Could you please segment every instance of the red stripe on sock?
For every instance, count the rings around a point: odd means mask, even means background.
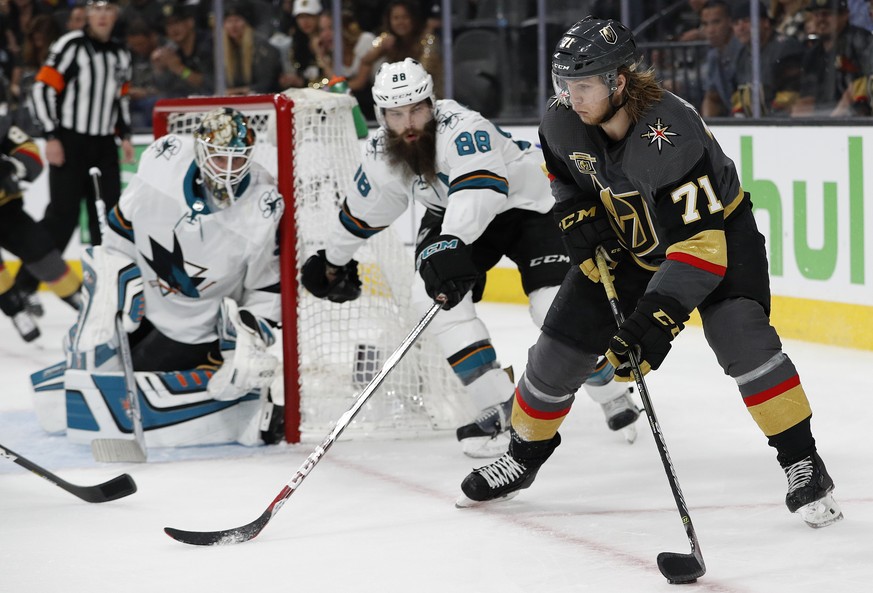
[[[783,382],[769,389],[743,398],[747,407],[755,406],[770,400],[800,385],[799,375],[795,375]]]
[[[515,396],[515,401],[528,416],[535,419],[548,420],[553,420],[567,415],[570,409],[569,406],[561,410],[553,412],[544,412],[530,407],[522,398],[517,387],[516,389]]]

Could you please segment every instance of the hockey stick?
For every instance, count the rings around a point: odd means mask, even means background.
[[[138,397],[138,392],[134,374],[128,337],[122,321],[122,312],[118,311],[115,317],[116,334],[119,340],[119,347],[124,373],[124,379],[128,408],[127,412],[131,420],[135,439],[98,438],[91,441],[92,454],[95,460],[103,462],[146,462],[147,452]],[[101,196],[100,178],[101,173],[98,167],[92,167],[89,171],[94,187],[95,207],[97,212],[101,236],[107,232],[106,208]]]
[[[49,471],[21,456],[4,446],[0,444],[0,457],[4,457],[89,503],[100,503],[115,500],[136,493],[137,487],[132,477],[127,474],[123,474],[101,484],[93,486],[79,486],[66,481]]]
[[[216,531],[188,531],[167,527],[164,530],[167,535],[180,542],[193,545],[220,545],[241,543],[254,539],[265,527],[326,453],[385,378],[400,361],[419,336],[429,324],[443,305],[437,301],[392,354],[388,358],[380,370],[364,389],[350,408],[341,416],[332,430],[307,458],[263,513],[251,523],[235,528]]]
[[[680,487],[674,467],[668,451],[665,439],[653,407],[643,375],[635,352],[631,349],[628,353],[632,371],[664,468],[691,547],[691,553],[662,552],[657,555],[658,566],[662,574],[673,584],[692,583],[705,574],[706,569],[692,521]],[[600,276],[616,323],[620,328],[624,321],[624,316],[620,308],[618,298],[602,248],[597,248],[596,261]]]

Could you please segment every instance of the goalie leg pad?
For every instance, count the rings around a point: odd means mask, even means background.
[[[217,401],[210,397],[205,387],[211,373],[200,369],[173,372],[135,372],[146,442],[149,447],[168,447],[232,443],[237,441],[241,431],[253,417],[258,419],[261,408],[259,394],[254,392],[230,402]],[[79,370],[67,370],[64,380],[67,433],[70,441],[85,444],[96,438],[129,438],[132,433],[132,423],[126,412],[127,398],[123,373],[95,373]]]

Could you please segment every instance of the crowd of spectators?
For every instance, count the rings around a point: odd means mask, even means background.
[[[215,27],[214,3],[207,0],[119,0],[120,12],[113,36],[124,43],[131,53],[133,72],[130,88],[131,119],[135,130],[150,128],[152,107],[158,99],[216,94],[215,31],[219,32],[223,54],[220,58],[223,94],[232,95],[276,92],[290,87],[326,87],[341,69],[334,63],[331,3],[327,0],[224,0],[221,26]],[[373,77],[381,63],[413,57],[421,61],[441,81],[441,55],[432,15],[438,15],[440,0],[364,0],[343,2],[342,71],[369,120],[374,118],[370,93]],[[47,57],[50,45],[67,32],[85,26],[85,0],[0,0],[0,75],[9,83],[8,105],[15,111],[18,124],[36,137],[41,134],[28,109],[32,79]]]
[[[689,0],[672,5],[680,10],[664,22],[697,24],[684,29],[668,31],[662,38],[645,37],[653,49],[653,63],[673,77],[666,86],[695,105],[704,117],[732,116],[745,117],[758,113],[768,117],[855,117],[871,115],[871,88],[873,82],[873,9],[869,0],[757,0],[758,28],[759,76],[757,85],[752,75],[752,4],[747,0]],[[687,60],[688,52],[683,53],[683,67],[692,70],[692,76],[677,76],[673,63],[664,63],[664,48],[674,42],[695,42],[700,44],[693,60]],[[664,32],[653,25],[649,31]]]
[[[160,98],[215,94],[218,83],[227,95],[273,92],[292,87],[325,87],[341,70],[368,120],[374,119],[370,88],[379,64],[415,57],[434,75],[437,95],[441,97],[444,81],[441,44],[441,0],[343,0],[340,69],[335,61],[332,4],[329,0],[224,0],[223,22],[215,28],[214,2],[203,0],[120,0],[121,10],[114,36],[126,44],[132,55],[131,114],[134,130],[150,128],[152,106]],[[873,19],[869,0],[759,0],[759,68],[753,68],[749,0],[646,0],[633,4],[631,27],[666,87],[689,101],[706,117],[750,116],[754,114],[787,117],[824,116],[856,117],[871,114],[870,102],[873,71]],[[40,133],[27,108],[33,79],[54,41],[68,31],[85,26],[84,0],[0,0],[0,75],[6,79],[18,125],[36,137]],[[458,27],[486,23],[489,15],[505,21],[507,6],[527,22],[536,17],[537,0],[454,0],[453,13]],[[565,17],[556,31],[589,13],[608,18],[620,18],[621,3],[607,0],[579,0],[576,4],[550,0],[548,18]],[[223,68],[215,73],[214,31],[221,35]],[[507,58],[524,57],[535,48],[513,47]],[[504,52],[507,48],[483,47],[481,52]],[[671,46],[682,46],[682,52],[670,51]],[[558,40],[546,39],[548,47]]]

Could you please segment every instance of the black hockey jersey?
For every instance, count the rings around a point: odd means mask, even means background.
[[[572,200],[591,205],[602,204],[620,240],[640,266],[657,272],[649,288],[677,299],[691,310],[722,280],[728,263],[724,231],[725,221],[744,200],[734,163],[728,158],[694,108],[671,93],[665,92],[662,99],[631,126],[622,141],[611,142],[598,126],[588,126],[571,110],[558,106],[546,112],[540,127],[540,137],[555,199],[559,202]]]

